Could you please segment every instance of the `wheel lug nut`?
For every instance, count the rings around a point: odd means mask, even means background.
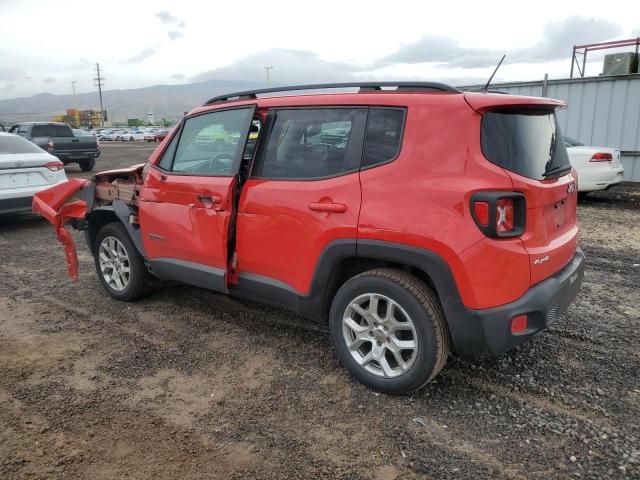
[[[377,345],[380,346],[382,345],[382,342],[381,341],[377,341]]]

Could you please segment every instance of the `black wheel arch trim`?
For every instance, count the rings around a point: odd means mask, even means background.
[[[333,272],[346,258],[355,258],[387,261],[418,269],[430,277],[433,283],[444,310],[451,339],[455,347],[472,344],[481,332],[475,322],[469,320],[469,312],[462,302],[453,276],[447,263],[439,254],[423,248],[391,242],[376,240],[358,240],[350,238],[332,241],[324,248],[317,261],[309,294],[299,292],[281,281],[268,277],[251,273],[240,273],[238,284],[230,287],[230,293],[292,310],[308,318],[318,321],[326,320],[328,314],[327,297],[331,291],[331,281]]]
[[[84,188],[81,192],[81,198],[87,202],[87,215],[86,219],[82,225],[76,225],[77,229],[85,230],[85,236],[89,249],[93,253],[93,242],[98,232],[96,231],[103,225],[96,226],[95,219],[97,215],[101,215],[105,212],[112,214],[116,219],[120,221],[129,235],[134,245],[145,261],[147,260],[141,233],[139,225],[130,223],[130,216],[134,213],[128,205],[123,201],[119,199],[114,199],[112,205],[94,208],[94,193],[95,187],[92,183],[90,186]]]

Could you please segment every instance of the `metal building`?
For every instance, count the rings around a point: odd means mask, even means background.
[[[558,112],[558,118],[564,134],[588,145],[612,147],[621,150],[622,163],[625,169],[624,180],[640,181],[640,74],[621,75],[575,78],[556,80],[492,84],[490,89],[516,95],[542,96],[560,99],[566,101],[568,108]],[[462,89],[474,89],[474,87],[462,87]]]

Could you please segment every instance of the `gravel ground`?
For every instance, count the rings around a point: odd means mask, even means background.
[[[67,279],[64,257],[48,223],[28,214],[0,218],[0,478],[170,478],[271,479],[294,478],[396,479],[433,478],[640,478],[640,335],[637,323],[640,317],[640,185],[626,184],[588,198],[579,205],[583,245],[588,261],[584,287],[574,306],[547,332],[503,357],[476,361],[452,358],[438,378],[416,394],[399,397],[378,394],[349,379],[332,354],[328,333],[323,327],[304,328],[300,319],[287,313],[184,286],[164,286],[146,300],[131,304],[116,302],[102,291],[94,272],[91,258],[79,234],[80,280],[76,284]],[[153,145],[105,145],[97,168],[110,168],[144,161]],[[69,176],[88,176],[70,165]]]

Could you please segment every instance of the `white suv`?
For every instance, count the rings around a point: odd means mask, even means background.
[[[67,181],[63,163],[55,157],[29,141],[17,135],[0,132],[0,214],[24,211],[31,211],[33,194],[57,184]]]

